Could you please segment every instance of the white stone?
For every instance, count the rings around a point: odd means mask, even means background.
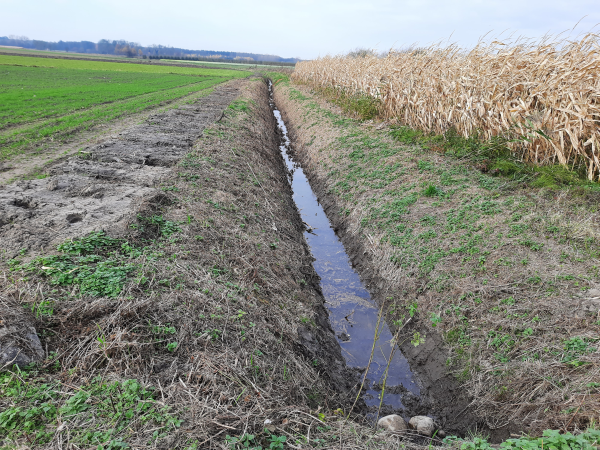
[[[389,431],[397,432],[406,431],[408,428],[407,424],[401,416],[393,414],[380,418],[378,422],[378,426],[386,429]]]
[[[409,424],[411,428],[416,430],[419,434],[431,437],[435,430],[435,426],[434,421],[430,417],[424,416],[415,416],[410,419]]]

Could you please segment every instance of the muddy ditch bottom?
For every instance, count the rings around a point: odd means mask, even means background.
[[[304,234],[315,260],[313,265],[321,280],[321,288],[325,298],[330,320],[348,367],[359,371],[362,379],[368,367],[363,392],[363,399],[367,407],[367,418],[374,420],[379,416],[392,413],[403,415],[408,421],[409,415],[402,400],[405,395],[420,397],[420,389],[406,359],[393,342],[393,336],[385,320],[379,318],[379,309],[353,268],[342,243],[336,235],[301,166],[293,160],[290,154],[290,140],[287,133],[287,129],[280,112],[275,105],[271,94],[271,104],[282,138],[280,150],[289,172],[288,180],[292,187],[294,200],[308,230]],[[386,388],[381,402],[381,385],[385,382]]]

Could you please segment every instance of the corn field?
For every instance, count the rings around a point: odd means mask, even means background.
[[[443,134],[452,128],[465,137],[476,135],[486,140],[503,137],[510,149],[524,161],[539,164],[559,163],[570,168],[585,166],[589,180],[597,180],[600,174],[600,42],[597,34],[588,34],[576,40],[549,40],[507,43],[498,42],[481,43],[471,50],[465,50],[456,45],[431,47],[414,51],[392,52],[382,58],[370,55],[356,58],[336,56],[298,63],[292,76],[295,81],[305,83],[315,88],[335,88],[351,94],[368,95],[380,99],[380,113],[383,119],[392,121],[429,133]]]

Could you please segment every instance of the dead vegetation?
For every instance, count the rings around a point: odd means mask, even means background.
[[[457,46],[421,48],[415,51],[393,52],[382,58],[367,53],[360,57],[326,57],[298,63],[292,79],[305,83],[315,88],[334,88],[342,94],[363,94],[377,99],[381,117],[429,133],[443,134],[451,129],[466,137],[476,135],[485,140],[501,139],[503,145],[509,146],[523,161],[546,165],[555,163],[571,167],[584,167],[589,180],[597,180],[600,174],[599,146],[600,142],[598,96],[600,92],[600,60],[597,34],[589,34],[579,39],[481,43],[472,49],[464,49]]]
[[[367,279],[376,298],[388,308],[388,324],[404,318],[408,308],[418,312],[421,333],[431,339],[440,332],[448,349],[447,367],[470,393],[473,408],[498,438],[523,429],[536,434],[547,428],[577,431],[598,423],[600,298],[597,192],[593,189],[535,189],[514,180],[486,174],[462,161],[395,140],[393,130],[351,120],[305,87],[283,82],[276,84],[276,101],[287,123],[297,155],[332,223],[339,229],[353,262]],[[407,344],[403,351],[417,366],[430,356]],[[310,68],[327,71],[324,59],[300,70],[306,77]],[[326,60],[336,64],[369,64],[368,58],[350,61]]]

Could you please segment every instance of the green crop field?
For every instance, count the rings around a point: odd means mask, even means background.
[[[7,47],[0,47],[0,54],[14,54],[30,56],[49,56],[63,58],[78,58],[116,60],[126,60],[126,56],[89,53],[68,52],[45,50],[39,50],[23,48]]]
[[[46,67],[82,70],[99,70],[104,71],[153,73],[174,74],[203,76],[218,76],[234,78],[247,76],[247,73],[239,73],[239,71],[223,69],[211,69],[205,68],[169,66],[152,63],[127,63],[65,59],[22,56],[0,55],[0,66],[7,65],[15,66]]]
[[[43,152],[43,144],[49,140],[64,139],[79,131],[188,96],[234,78],[247,76],[249,72],[229,70],[118,63],[11,56],[0,55],[0,161],[27,152]]]
[[[169,63],[177,63],[192,64],[218,68],[237,68],[242,70],[247,69],[259,67],[273,68],[288,67],[290,66],[271,64],[261,64],[258,62],[239,63],[235,62],[230,63],[217,61],[200,61],[186,60],[166,59],[162,59],[158,61]]]

